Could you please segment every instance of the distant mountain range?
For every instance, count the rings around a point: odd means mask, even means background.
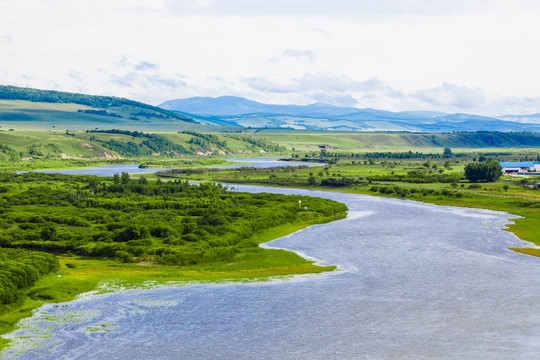
[[[499,117],[490,117],[460,113],[452,114],[429,111],[412,111],[394,112],[378,110],[369,108],[363,109],[351,107],[342,107],[321,103],[317,103],[309,105],[278,105],[266,104],[239,97],[224,96],[216,98],[206,97],[195,97],[168,101],[158,106],[164,109],[181,113],[190,117],[202,123],[210,125],[270,128],[281,128],[317,130],[370,131],[411,131],[434,132],[471,131],[531,131],[540,132],[540,114],[526,115],[507,115]]]

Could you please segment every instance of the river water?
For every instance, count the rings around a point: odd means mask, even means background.
[[[338,265],[341,270],[320,275],[301,276],[267,282],[182,285],[144,290],[131,290],[83,297],[64,306],[44,305],[32,317],[23,320],[19,329],[8,335],[14,345],[2,354],[6,358],[27,359],[359,359],[540,359],[540,259],[509,251],[506,247],[521,247],[526,244],[509,232],[501,231],[513,216],[494,211],[438,206],[403,200],[331,192],[233,185],[241,191],[310,195],[333,199],[345,203],[350,209],[348,218],[327,224],[316,225],[268,243],[270,247],[290,249],[317,259],[323,263]]]
[[[72,175],[85,175],[108,176],[112,176],[115,174],[124,172],[130,174],[154,173],[158,171],[172,170],[178,168],[139,168],[139,164],[130,164],[126,165],[113,165],[97,166],[80,169],[44,170],[36,170],[33,172],[52,173],[56,173]],[[325,165],[321,163],[294,161],[280,161],[279,158],[228,158],[224,160],[234,163],[235,162],[250,163],[248,164],[242,164],[220,165],[204,167],[210,169],[231,169],[244,167],[267,168],[272,168],[290,166],[298,166],[302,165],[307,166]],[[198,167],[192,167],[193,169]]]

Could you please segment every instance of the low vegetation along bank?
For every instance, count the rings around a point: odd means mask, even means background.
[[[443,205],[461,206],[483,208],[506,212],[522,216],[509,226],[509,230],[522,239],[540,246],[540,233],[537,228],[540,221],[540,191],[533,189],[535,183],[540,181],[539,176],[505,177],[494,176],[499,165],[495,161],[498,157],[505,158],[516,156],[506,151],[479,156],[472,154],[454,154],[450,151],[446,154],[427,154],[407,152],[401,153],[372,153],[335,156],[323,149],[319,154],[311,153],[309,157],[299,156],[301,158],[327,162],[324,166],[306,166],[262,169],[248,168],[205,171],[194,169],[186,169],[158,172],[157,176],[169,179],[189,179],[195,181],[207,181],[228,183],[251,184],[328,190],[407,199]],[[540,250],[535,248],[513,249],[531,255],[540,256]],[[537,159],[539,155],[534,155],[533,159]]]
[[[122,281],[126,284],[140,284],[146,280],[167,281],[240,279],[328,271],[334,267],[319,267],[293,253],[280,250],[263,250],[257,246],[261,243],[297,230],[310,224],[321,223],[345,217],[347,209],[345,205],[334,201],[304,196],[288,196],[277,194],[254,194],[234,192],[221,185],[207,184],[191,185],[184,181],[147,181],[144,177],[133,181],[127,174],[117,175],[111,178],[49,174],[0,174],[0,258],[12,259],[0,265],[0,332],[11,330],[14,322],[44,301],[66,301],[80,293],[94,289],[100,281],[111,280]]]

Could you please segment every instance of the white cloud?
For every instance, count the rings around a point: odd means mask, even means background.
[[[121,58],[118,62],[114,63],[118,66],[123,67],[128,66],[129,63],[126,56],[124,55],[123,54]]]
[[[363,81],[356,81],[346,75],[338,75],[327,72],[321,72],[319,73],[306,73],[297,78],[271,77],[257,77],[248,79],[247,82],[254,90],[283,93],[288,92],[312,92],[316,91],[321,92],[342,92],[346,91],[367,92],[382,92],[390,94],[396,94],[396,91],[379,79],[374,78]]]
[[[177,88],[187,86],[187,84],[181,75],[177,75],[167,76],[155,73],[153,74],[147,74],[136,72],[129,72],[122,75],[111,74],[110,81],[115,84],[123,87],[132,88],[141,88],[153,89],[161,87],[170,88]]]
[[[13,40],[11,36],[6,35],[4,36],[0,36],[0,45],[5,44],[9,44],[9,45],[13,44]]]
[[[315,101],[335,105],[348,107],[352,106],[356,106],[359,101],[349,94],[329,95],[326,93],[314,93],[311,98]]]
[[[445,82],[439,87],[421,90],[413,96],[431,105],[438,107],[442,106],[447,107],[454,107],[460,109],[473,109],[481,107],[485,105],[485,98],[484,91],[478,88],[474,89],[463,86],[459,86]]]
[[[284,51],[283,56],[288,57],[299,59],[306,58],[312,61],[316,58],[316,54],[314,51],[310,50],[289,49],[288,49]]]
[[[70,69],[68,72],[68,76],[78,81],[82,81],[82,74],[79,72],[73,69]]]
[[[174,1],[170,0],[167,4],[168,9],[178,12],[184,12],[194,10],[210,14],[247,16],[266,15],[284,15],[288,16],[309,15],[340,16],[338,17],[355,18],[369,16],[390,16],[409,15],[434,16],[472,12],[496,12],[516,8],[531,10],[537,10],[540,6],[536,1],[530,0],[513,1],[509,7],[509,1],[501,0],[380,0],[376,1],[370,0],[335,0],[331,1],[325,0],[186,0]]]
[[[156,70],[160,67],[156,64],[155,64],[145,61],[141,61],[135,65],[135,69],[138,71],[145,71],[152,70]]]

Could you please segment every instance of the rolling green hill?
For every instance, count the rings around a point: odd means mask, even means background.
[[[110,129],[114,128],[144,131],[163,131],[200,130],[205,127],[189,117],[150,105],[127,99],[108,96],[100,96],[9,86],[0,86],[0,125],[2,129],[37,130],[61,129],[63,130]]]

